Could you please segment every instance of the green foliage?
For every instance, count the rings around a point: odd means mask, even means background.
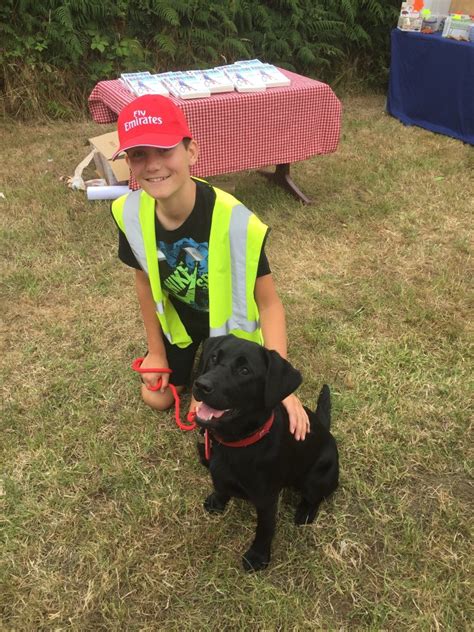
[[[388,37],[399,7],[399,0],[228,0],[221,2],[205,0],[5,0],[0,7],[0,37],[3,43],[0,53],[0,79],[4,93],[4,109],[16,113],[39,111],[38,106],[45,103],[46,93],[59,90],[52,102],[84,102],[84,96],[98,80],[117,76],[123,71],[144,70],[158,71],[211,66],[254,57],[333,83],[351,73],[365,84],[382,85],[386,77],[388,61]],[[55,107],[54,111],[63,112],[65,107]]]

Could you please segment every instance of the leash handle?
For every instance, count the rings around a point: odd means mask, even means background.
[[[171,374],[172,370],[168,368],[142,368],[141,366],[145,358],[143,357],[138,357],[133,361],[131,369],[142,374],[147,373],[164,373]],[[158,391],[161,387],[162,380],[163,379],[159,378],[155,386],[147,386],[147,389],[151,391]]]
[[[195,412],[188,413],[186,420],[187,423],[181,421],[180,414],[180,398],[176,388],[173,384],[169,383],[168,387],[171,391],[173,395],[175,404],[175,419],[176,423],[181,430],[186,431],[194,430],[196,427],[195,416]],[[132,370],[142,374],[145,373],[164,373],[171,374],[172,370],[168,368],[142,368],[141,366],[144,360],[144,357],[138,357],[133,362],[131,366]],[[160,377],[154,387],[147,387],[148,390],[153,391],[158,391],[161,387],[162,380]]]

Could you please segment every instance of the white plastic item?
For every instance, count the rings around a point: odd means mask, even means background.
[[[67,183],[70,188],[74,190],[85,190],[86,186],[82,177],[82,172],[89,164],[93,158],[94,154],[94,151],[91,151],[77,166],[73,176],[67,178]]]
[[[96,200],[113,200],[127,193],[129,193],[132,191],[126,186],[93,186],[87,187],[87,199],[91,201]]]
[[[451,0],[424,0],[424,9],[429,9],[433,15],[448,15],[450,8]]]

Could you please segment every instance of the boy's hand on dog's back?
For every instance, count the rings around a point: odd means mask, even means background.
[[[167,373],[142,373],[142,379],[147,389],[155,388],[159,379],[161,379],[161,385],[160,392],[164,392],[168,386],[170,375]],[[168,362],[166,356],[162,356],[158,354],[149,353],[144,359],[141,366],[142,369],[156,368],[163,369],[168,369]]]
[[[308,416],[304,408],[299,399],[295,394],[291,394],[282,401],[282,403],[286,410],[289,417],[289,429],[297,441],[305,439],[306,435],[310,430],[310,424]]]

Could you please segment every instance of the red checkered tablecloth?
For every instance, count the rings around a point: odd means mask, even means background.
[[[328,85],[282,69],[285,75],[291,79],[291,86],[269,89],[262,92],[242,93],[236,92],[217,94],[204,98],[188,100],[170,97],[183,110],[192,132],[200,147],[199,161],[191,173],[196,176],[209,176],[303,160],[315,155],[334,152],[338,144],[340,132],[341,103]],[[115,121],[120,110],[135,98],[118,80],[100,81],[90,94],[88,102],[93,120],[99,123],[109,123]]]

